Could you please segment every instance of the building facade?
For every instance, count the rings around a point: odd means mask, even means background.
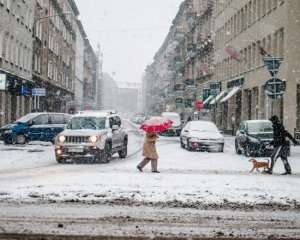
[[[184,121],[188,116],[214,121],[224,132],[235,133],[241,121],[251,119],[266,119],[276,113],[290,132],[300,128],[300,86],[298,74],[299,56],[300,52],[298,40],[300,19],[300,2],[296,0],[285,1],[281,0],[217,0],[213,1],[201,0],[187,0],[182,3],[167,37],[155,56],[152,64],[147,67],[143,81],[143,101],[144,111],[152,115],[158,115],[163,111],[175,111],[181,114]],[[281,85],[286,87],[285,93],[275,99],[270,98],[266,93],[265,88],[266,82],[275,78],[282,80]],[[283,59],[278,71],[275,76],[271,75],[265,63],[266,59]],[[197,111],[195,107],[195,101],[202,101],[204,109]]]
[[[73,0],[64,1],[62,0],[37,0],[35,8],[34,29],[33,54],[33,79],[35,83],[35,88],[42,89],[45,93],[34,97],[34,102],[33,107],[35,111],[66,112],[70,112],[67,108],[67,102],[71,101],[74,97],[75,86],[75,60],[76,38],[76,19],[79,14],[76,4]]]
[[[249,119],[267,119],[272,115],[277,114],[291,133],[300,126],[299,107],[300,102],[299,95],[300,84],[298,73],[299,57],[300,53],[298,39],[300,32],[300,2],[296,0],[287,1],[279,0],[241,0],[243,1],[232,0],[222,5],[219,0],[214,10],[214,27],[215,35],[214,44],[215,48],[213,53],[215,66],[214,79],[220,83],[222,88],[226,93],[225,97],[221,98],[219,103],[216,107],[216,111],[220,113],[219,119],[220,119],[219,125],[222,129],[235,131],[241,121]],[[277,99],[273,99],[267,96],[265,90],[265,85],[272,77],[264,61],[265,57],[282,58],[283,60],[276,77],[284,81],[286,86],[286,90],[284,94]],[[225,50],[233,46],[237,54],[235,58]]]
[[[34,19],[34,1],[23,1],[1,0],[0,3],[0,126],[14,121],[25,114],[31,112],[31,90],[33,86],[32,77],[32,51],[33,47],[32,42],[32,31]]]

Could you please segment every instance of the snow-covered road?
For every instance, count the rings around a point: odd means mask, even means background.
[[[293,218],[293,225],[300,234],[299,225],[300,197],[299,187],[300,183],[300,146],[293,147],[289,159],[293,174],[286,176],[279,175],[284,171],[282,161],[278,160],[272,176],[255,172],[249,173],[253,166],[244,155],[235,155],[234,146],[234,137],[229,136],[225,137],[225,148],[224,153],[208,152],[189,152],[180,148],[179,138],[160,137],[157,146],[159,156],[158,167],[161,173],[157,174],[150,172],[150,164],[145,168],[144,172],[140,172],[135,168],[141,159],[141,149],[143,142],[143,135],[132,126],[128,124],[129,138],[129,156],[124,159],[119,159],[116,154],[109,164],[56,164],[54,153],[54,145],[36,142],[23,146],[7,146],[0,142],[0,219],[14,218],[14,211],[6,213],[5,209],[18,207],[21,203],[32,208],[36,205],[36,216],[40,212],[40,208],[49,204],[58,204],[57,206],[66,206],[70,204],[80,204],[83,212],[85,204],[96,204],[100,206],[125,206],[130,207],[131,211],[142,206],[146,207],[153,206],[161,208],[169,207],[173,208],[204,209],[251,211],[272,211],[279,211],[278,216],[282,212]],[[50,211],[55,211],[56,207],[52,207]],[[0,233],[3,227],[0,225]],[[5,231],[9,229],[4,227]]]

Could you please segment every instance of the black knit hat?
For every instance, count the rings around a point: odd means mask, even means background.
[[[278,122],[279,120],[277,116],[275,115],[273,115],[269,120],[272,122]]]

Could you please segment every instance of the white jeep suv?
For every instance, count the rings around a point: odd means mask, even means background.
[[[82,159],[88,162],[109,162],[113,153],[118,153],[120,158],[125,158],[127,154],[128,135],[126,130],[122,125],[122,121],[118,114],[111,111],[101,111],[95,112],[92,111],[88,112],[83,112],[73,116],[68,123],[66,129],[59,134],[55,139],[55,152],[57,163],[65,163],[67,160]]]

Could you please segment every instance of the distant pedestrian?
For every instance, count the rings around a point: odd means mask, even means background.
[[[295,145],[297,145],[297,142],[291,135],[284,127],[280,122],[277,116],[275,115],[269,119],[272,123],[273,127],[274,137],[273,141],[271,143],[274,147],[274,148],[271,154],[271,164],[270,168],[265,172],[271,174],[273,173],[273,169],[275,165],[277,158],[279,157],[281,158],[285,168],[285,173],[281,174],[284,175],[291,174],[291,168],[288,161],[287,157],[288,153],[288,147],[289,143],[286,139],[286,136],[287,137],[292,140]]]
[[[140,171],[142,172],[143,167],[150,161],[151,161],[151,166],[152,172],[156,173],[160,173],[159,172],[157,169],[157,163],[158,155],[156,149],[156,141],[159,136],[158,135],[156,132],[148,132],[150,133],[146,133],[146,138],[143,147],[143,151],[142,156],[146,157],[141,161],[137,167],[139,170]]]

